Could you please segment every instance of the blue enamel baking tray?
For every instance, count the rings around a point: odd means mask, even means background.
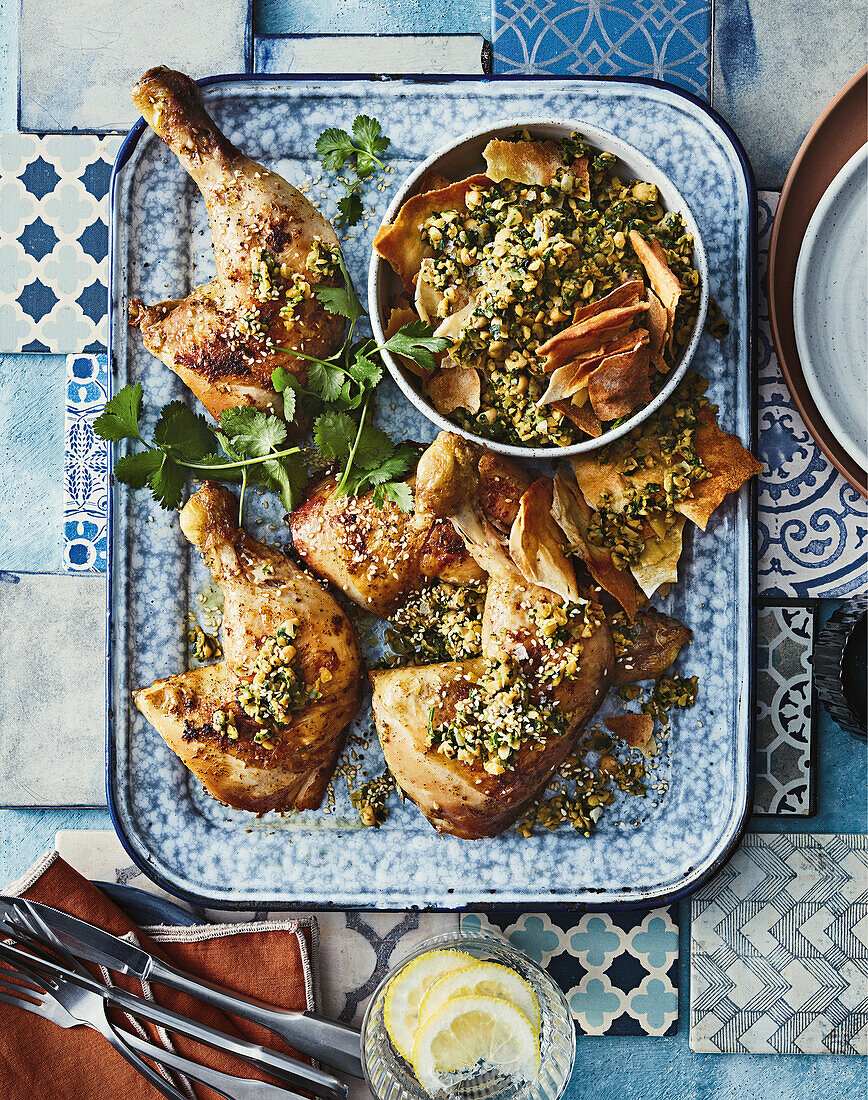
[[[324,812],[262,818],[229,809],[210,799],[131,704],[130,690],[187,666],[186,622],[208,580],[180,533],[176,516],[160,511],[147,495],[113,485],[109,502],[107,787],[114,824],[131,857],[164,888],[195,902],[218,907],[474,907],[499,905],[616,907],[660,904],[690,892],[722,865],[744,831],[751,799],[754,640],[754,500],[751,488],[724,502],[704,535],[690,535],[680,568],[683,580],[662,606],[691,626],[696,637],[680,667],[702,679],[698,706],[677,714],[646,798],[616,802],[589,840],[568,829],[524,839],[513,833],[477,843],[439,837],[410,803],[396,806],[380,830],[361,829],[341,777]],[[709,259],[711,290],[731,325],[722,344],[704,335],[695,362],[721,409],[721,425],[754,445],[753,346],[756,281],[755,193],[749,166],[731,132],[709,109],[689,95],[653,82],[550,78],[377,80],[325,77],[230,77],[202,82],[208,107],[234,142],[299,185],[311,183],[310,197],[330,216],[339,193],[328,188],[314,151],[315,138],[328,126],[348,127],[358,112],[377,117],[391,140],[389,173],[366,201],[377,208],[343,243],[363,302],[371,238],[395,188],[432,151],[469,130],[514,116],[570,118],[615,132],[657,162],[684,195],[701,229]],[[128,298],[138,295],[148,302],[182,295],[214,274],[205,207],[191,181],[157,138],[140,121],[123,144],[112,179],[110,352],[112,389],[141,380],[151,413],[170,399],[189,397],[174,375],[148,354],[126,324]],[[432,427],[386,382],[380,396],[380,423],[399,438],[432,439]],[[366,704],[351,731],[349,763],[374,776],[383,764]],[[284,539],[278,503],[255,496],[247,518],[260,538]],[[367,653],[377,656],[377,629],[362,630]]]

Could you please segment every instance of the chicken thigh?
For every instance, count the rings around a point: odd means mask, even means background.
[[[474,660],[372,672],[373,711],[386,762],[399,785],[437,829],[466,839],[497,835],[514,822],[540,792],[575,745],[578,736],[602,700],[614,670],[613,641],[601,609],[590,600],[567,605],[557,594],[526,581],[512,560],[499,532],[480,506],[479,450],[462,439],[443,433],[421,458],[417,474],[417,510],[423,515],[452,521],[477,563],[489,576],[483,623],[483,657]]]
[[[352,624],[331,595],[277,550],[261,544],[237,525],[237,499],[226,489],[207,481],[181,511],[181,526],[186,538],[199,549],[224,595],[223,632],[224,657],[220,662],[159,680],[133,694],[137,707],[214,797],[234,807],[257,812],[311,809],[320,805],[348,727],[361,702],[361,654]]]
[[[282,414],[282,400],[272,387],[271,373],[278,365],[305,380],[304,360],[277,349],[284,347],[323,359],[340,348],[345,320],[327,310],[312,291],[316,285],[336,285],[340,280],[338,239],[331,225],[296,188],[234,147],[206,113],[198,85],[184,74],[160,66],[147,72],[132,89],[132,101],[196,182],[205,200],[211,223],[217,278],[184,298],[148,306],[135,298],[130,305],[130,323],[140,328],[146,348],[179,375],[216,418],[227,407],[250,403]]]

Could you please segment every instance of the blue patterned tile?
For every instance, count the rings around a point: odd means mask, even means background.
[[[0,137],[0,352],[41,351],[64,353],[104,350],[106,341],[108,221],[107,187],[120,138],[9,135]]]
[[[711,13],[710,0],[586,0],[580,3],[549,0],[493,0],[494,73],[624,76],[650,77],[671,83],[708,99],[711,91],[709,70]]]
[[[766,469],[760,476],[758,594],[771,597],[839,597],[863,590],[868,582],[868,503],[830,464],[812,438],[793,403],[774,352],[765,290],[769,238],[778,196],[770,192],[759,193],[759,249],[760,283],[758,354],[760,456]]]
[[[739,851],[716,878],[694,895],[691,904],[690,1003],[690,1049],[699,1052],[742,1054],[868,1054],[868,836],[833,834],[747,834]]]
[[[517,909],[501,909],[489,914],[467,913],[461,915],[461,930],[467,932],[489,931],[502,936],[548,971],[566,993],[580,1035],[669,1035],[677,1031],[679,938],[676,906],[646,911],[582,914],[558,911],[525,913]]]
[[[107,393],[107,357],[103,355],[68,355],[67,360],[66,414],[66,457],[64,482],[63,563],[66,571],[104,573],[106,569],[107,539],[107,496],[108,446],[93,435],[92,423],[103,409]]]

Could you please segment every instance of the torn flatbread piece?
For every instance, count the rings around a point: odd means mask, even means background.
[[[668,323],[668,315],[666,309],[653,289],[649,287],[647,291],[648,311],[646,319],[650,338],[650,361],[658,373],[668,373],[669,367],[663,355],[663,349],[667,339]]]
[[[486,146],[483,153],[487,168],[486,175],[494,182],[508,181],[533,186],[549,186],[565,172],[565,166],[560,146],[553,141],[505,141],[493,138]]]
[[[616,685],[625,685],[659,677],[671,667],[683,646],[692,640],[692,631],[676,619],[653,608],[639,610],[633,625],[635,634],[624,651],[616,654],[614,681]]]
[[[651,398],[649,374],[650,356],[649,335],[646,329],[638,329],[627,334],[636,339],[634,347],[616,354],[606,356],[588,377],[588,387],[590,402],[597,417],[604,422],[628,416],[640,405],[647,404]]]
[[[693,497],[678,502],[674,507],[704,530],[711,515],[728,494],[736,492],[752,477],[762,472],[764,466],[743,445],[737,436],[723,432],[718,426],[714,406],[706,405],[701,408],[698,415],[699,425],[696,429],[694,447],[710,475],[692,486]]]
[[[570,551],[582,560],[594,580],[620,604],[631,620],[636,617],[636,587],[630,575],[614,566],[610,549],[594,545],[589,538],[591,511],[577,484],[560,469],[553,483],[552,516],[565,535]]]
[[[444,296],[442,290],[435,286],[433,282],[434,266],[434,257],[426,257],[422,262],[417,276],[414,299],[417,314],[421,320],[430,325],[437,317],[437,313]]]
[[[573,397],[587,387],[589,378],[605,357],[627,351],[633,351],[647,336],[646,330],[631,330],[619,338],[605,344],[597,350],[581,355],[558,368],[551,374],[548,387],[536,404],[540,407]]]
[[[607,716],[604,720],[607,727],[615,736],[624,741],[631,747],[643,751],[651,745],[653,741],[654,720],[651,715],[636,713]]]
[[[636,254],[645,269],[652,287],[667,312],[666,346],[672,351],[672,346],[676,308],[681,294],[681,284],[670,268],[664,250],[656,239],[645,240],[636,230],[630,230],[629,238]]]
[[[568,602],[578,602],[579,594],[573,566],[563,551],[564,534],[552,516],[553,488],[551,478],[543,477],[534,482],[522,495],[517,516],[510,531],[509,540],[510,556],[525,580],[555,593]]]
[[[605,296],[590,304],[576,307],[573,314],[573,324],[577,323],[611,309],[622,307],[629,307],[635,305],[645,297],[646,293],[644,282],[640,279],[635,278],[623,283]]]
[[[588,401],[583,405],[578,405],[572,400],[556,402],[552,407],[556,409],[587,435],[593,438],[599,438],[602,434],[602,424],[594,412],[592,407]],[[586,394],[587,390],[582,391]]]
[[[416,195],[404,203],[392,224],[381,227],[374,239],[374,248],[381,257],[386,260],[401,279],[408,292],[412,295],[415,290],[414,281],[420,269],[423,259],[434,255],[434,250],[422,238],[421,230],[425,221],[434,213],[451,210],[466,211],[466,196],[472,190],[486,188],[490,182],[485,175],[476,175],[443,188]]]
[[[630,566],[630,571],[646,597],[651,597],[662,585],[675,583],[677,579],[677,568],[683,546],[683,531],[686,519],[679,515],[673,519],[666,534],[661,538],[655,535],[646,540],[644,549],[638,561]]]
[[[647,302],[638,302],[631,306],[617,307],[586,318],[556,334],[538,348],[538,356],[545,359],[544,371],[551,372],[566,363],[584,354],[601,349],[606,344],[626,335],[636,318],[647,310]]]
[[[481,382],[479,374],[475,368],[458,365],[451,359],[447,359],[428,384],[427,389],[428,395],[438,412],[444,416],[448,416],[458,408],[463,408],[474,414],[478,412],[481,404]]]
[[[451,185],[454,181],[429,168],[419,179],[416,190],[416,194],[421,194],[432,191],[445,189]]]

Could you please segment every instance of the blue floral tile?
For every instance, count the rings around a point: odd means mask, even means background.
[[[92,423],[104,406],[107,394],[107,355],[68,355],[67,362],[66,422],[66,457],[64,481],[63,562],[65,570],[78,573],[104,573],[106,569],[107,541],[107,499],[108,445],[94,436]]]
[[[552,0],[493,0],[493,33],[494,73],[551,74],[574,76],[598,75],[610,77],[638,76],[654,78],[682,87],[706,99],[710,98],[710,51],[711,3],[707,0],[599,0],[595,2],[556,2]]]
[[[736,854],[719,875],[695,894],[691,902],[690,1001],[690,1049],[697,1052],[735,1054],[867,1054],[868,1045],[868,836],[837,834],[748,834]]]
[[[519,910],[500,909],[490,914],[469,913],[461,915],[461,930],[468,932],[488,931],[502,936],[548,971],[566,993],[579,1033],[591,1035],[669,1035],[677,1031],[679,937],[676,906],[645,911],[581,914],[574,912],[523,913]]]
[[[34,136],[17,134],[0,137],[0,352],[100,352],[106,347],[108,223],[107,192],[112,166],[121,139],[84,136]]]
[[[868,582],[868,503],[830,464],[810,435],[793,403],[774,352],[766,296],[766,274],[769,240],[778,194],[761,191],[759,202],[759,255],[760,277],[758,355],[760,456],[766,468],[760,476],[758,570],[759,595],[771,597],[841,597],[863,590]]]

